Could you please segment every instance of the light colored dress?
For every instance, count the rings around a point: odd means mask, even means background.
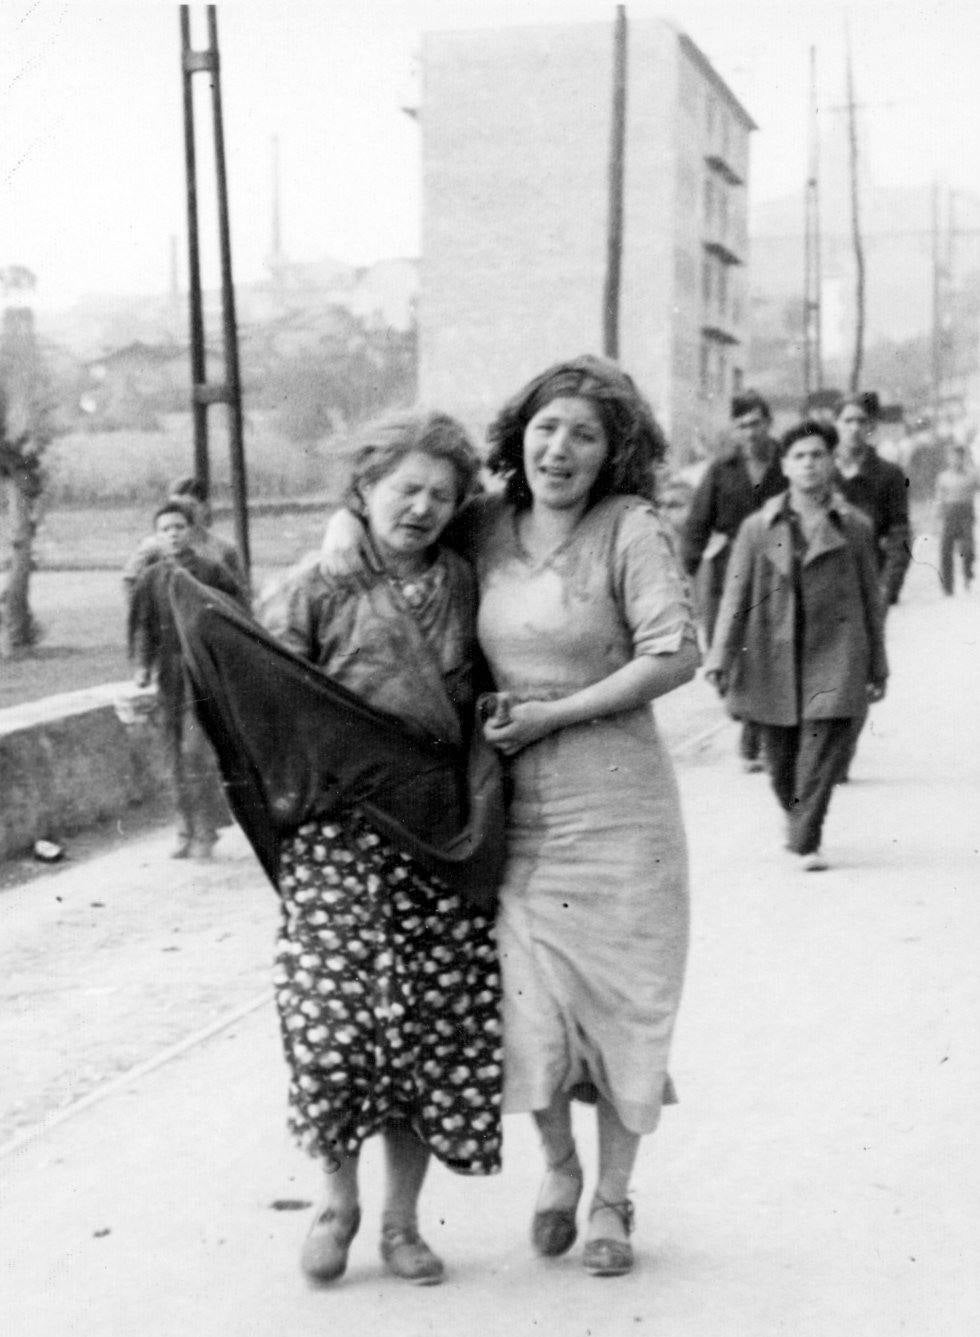
[[[638,1134],[654,1130],[664,1103],[674,1099],[668,1072],[669,1048],[683,981],[688,935],[687,854],[676,780],[648,706],[560,730],[521,751],[511,762],[512,797],[508,820],[508,856],[500,901],[498,945],[504,975],[505,1111],[542,1110],[559,1090],[591,1100],[599,1092],[612,1103],[625,1127]],[[612,497],[587,511],[567,543],[543,561],[535,561],[521,545],[511,508],[501,503],[485,507],[474,543],[481,595],[477,634],[498,687],[521,699],[558,699],[599,681],[640,655],[670,654],[695,638],[692,609],[667,528],[650,505],[637,497]]]

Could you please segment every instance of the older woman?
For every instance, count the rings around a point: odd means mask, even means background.
[[[648,703],[692,678],[699,660],[689,598],[668,530],[652,504],[653,470],[667,446],[648,406],[630,378],[611,362],[588,356],[551,367],[522,390],[491,424],[489,469],[504,482],[503,497],[483,498],[467,509],[464,538],[475,559],[480,591],[478,638],[500,690],[498,709],[485,725],[485,736],[509,758],[512,798],[508,819],[508,856],[501,894],[498,939],[504,983],[505,1110],[533,1112],[543,1141],[546,1170],[532,1224],[532,1243],[542,1255],[562,1255],[574,1242],[583,1174],[572,1132],[570,1101],[578,1096],[597,1104],[598,1178],[592,1199],[582,1264],[594,1275],[617,1275],[632,1268],[630,1179],[641,1136],[657,1127],[662,1105],[673,1098],[667,1059],[684,973],[688,929],[686,849],[676,784]],[[340,547],[339,521],[330,548]]]
[[[303,1247],[302,1268],[316,1282],[340,1277],[359,1223],[358,1155],[364,1139],[379,1131],[385,1143],[387,1179],[381,1234],[381,1258],[393,1274],[424,1285],[442,1280],[443,1265],[419,1234],[416,1208],[431,1153],[460,1174],[485,1174],[499,1169],[501,1068],[498,971],[491,916],[467,903],[355,807],[302,826],[280,846],[277,878],[283,909],[275,989],[290,1072],[290,1125],[300,1142],[326,1163],[326,1196]],[[472,714],[475,582],[467,562],[438,543],[443,529],[472,488],[479,462],[460,425],[443,414],[406,414],[375,426],[355,459],[348,500],[363,516],[378,567],[367,580],[326,578],[313,563],[302,564],[265,602],[261,620],[284,645],[362,700],[451,747],[462,743]]]

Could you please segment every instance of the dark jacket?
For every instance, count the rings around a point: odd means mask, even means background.
[[[145,564],[135,581],[129,606],[127,630],[130,655],[136,665],[155,674],[165,723],[176,728],[184,705],[185,689],[181,646],[170,602],[170,583],[175,569],[185,570],[202,584],[218,590],[243,604],[244,596],[240,585],[223,564],[202,555],[192,548],[177,558],[164,557],[158,550],[152,562]]]
[[[849,479],[837,472],[835,486],[849,503],[865,514],[871,523],[876,551],[876,561],[883,596],[887,604],[896,603],[911,556],[911,536],[908,499],[908,480],[899,466],[881,458],[873,448],[868,447],[858,472]]]
[[[767,500],[785,491],[786,483],[773,443],[771,460],[758,484],[753,484],[741,452],[736,448],[717,458],[709,465],[694,494],[685,524],[682,545],[682,559],[687,575],[695,577],[703,558],[708,568],[703,591],[703,616],[707,635],[710,640],[720,600],[732,544],[744,520]]]
[[[500,762],[475,729],[468,748],[434,736],[422,726],[373,707],[277,642],[231,602],[178,571],[171,580],[170,597],[198,715],[218,758],[230,806],[270,879],[276,884],[281,839],[307,821],[360,806],[371,822],[398,846],[482,908],[492,906],[504,856],[503,805]]]
[[[472,719],[476,605],[476,580],[471,566],[455,552],[443,548],[437,563],[441,581],[424,609],[410,614],[387,578],[374,572],[343,578],[326,577],[320,570],[316,553],[304,561],[258,603],[257,620],[283,645],[370,704],[402,719],[411,720],[445,742],[460,745],[462,737],[460,722]]]
[[[808,547],[800,567],[804,625],[802,652],[797,663],[797,609],[792,538],[787,494],[771,500],[744,522],[735,543],[706,670],[728,674],[726,705],[733,715],[767,724],[791,726],[807,720],[856,717],[866,709],[868,683],[883,683],[888,675],[883,629],[884,612],[879,592],[871,531],[864,516],[836,498]]]
[[[194,525],[191,530],[190,541],[191,549],[197,556],[223,567],[236,585],[236,598],[246,606],[250,602],[249,585],[237,547],[227,540],[200,526]],[[163,559],[157,536],[153,533],[143,539],[125,565],[122,578],[127,597],[131,599],[134,586],[139,578],[148,567]]]

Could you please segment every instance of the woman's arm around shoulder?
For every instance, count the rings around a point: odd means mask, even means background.
[[[341,506],[328,518],[319,552],[319,569],[325,577],[343,578],[379,569],[377,556],[370,542],[364,519],[346,506]],[[499,495],[478,494],[465,501],[440,537],[442,545],[451,549],[467,560],[472,560],[487,526],[505,504]]]

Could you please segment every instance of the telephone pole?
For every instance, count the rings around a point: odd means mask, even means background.
[[[855,266],[855,321],[854,350],[849,385],[851,392],[859,390],[863,361],[865,326],[865,261],[859,208],[858,143],[850,35],[848,31],[846,35],[846,85],[852,237]]]
[[[804,392],[807,399],[815,391],[822,389],[822,286],[819,175],[819,132],[816,69],[816,50],[811,46],[809,56],[810,71],[808,168],[805,197],[803,348],[804,368]]]
[[[931,394],[933,410],[933,431],[938,438],[942,404],[944,369],[942,352],[943,326],[943,269],[941,251],[940,220],[940,188],[938,182],[934,182],[932,190],[932,326],[931,349]]]
[[[626,129],[627,29],[625,5],[617,5],[614,29],[612,111],[608,187],[607,263],[604,295],[603,350],[609,358],[619,358],[619,325],[623,228],[624,169]]]
[[[191,354],[196,476],[208,492],[210,480],[207,425],[207,409],[213,403],[223,403],[227,406],[233,510],[236,541],[246,574],[250,566],[246,477],[243,441],[243,423],[235,298],[232,270],[216,6],[206,5],[208,45],[204,50],[192,50],[189,5],[180,5],[180,19],[188,225]],[[206,378],[203,309],[200,269],[192,76],[202,71],[210,75],[220,260],[224,370],[224,382],[208,382]]]

